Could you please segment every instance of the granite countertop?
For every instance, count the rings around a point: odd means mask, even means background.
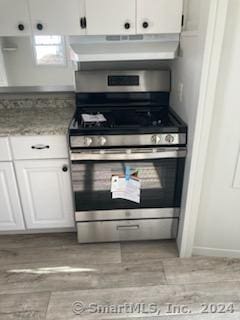
[[[74,94],[53,94],[37,95],[33,94],[31,95],[7,96],[9,95],[0,96],[0,136],[17,135],[67,135],[69,124],[74,114],[75,106]]]

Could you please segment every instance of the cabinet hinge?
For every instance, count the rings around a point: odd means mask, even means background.
[[[185,18],[183,14],[182,16],[182,20],[181,25],[183,28],[184,24],[184,18]]]
[[[87,22],[86,17],[82,17],[80,20],[80,25],[82,29],[86,29],[87,25]]]

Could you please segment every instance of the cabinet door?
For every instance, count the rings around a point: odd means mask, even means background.
[[[25,160],[23,161],[16,161],[16,168],[18,181],[26,224],[29,229],[53,228],[64,227],[73,227],[73,214],[72,195],[70,179],[70,175],[68,167],[68,160]]]
[[[183,0],[137,0],[137,33],[144,34],[149,33],[147,34],[176,33],[181,33],[181,25],[183,6]]]
[[[87,27],[86,31],[88,35],[110,35],[133,34],[136,32],[135,25],[135,0],[85,0],[85,4],[86,16]]]
[[[30,35],[31,31],[30,25],[30,21],[28,9],[27,0],[0,0],[0,36],[19,36]]]
[[[201,7],[201,1],[197,0],[185,0],[184,3],[184,22],[183,31],[192,32],[198,32],[199,28],[200,19]]]
[[[0,231],[17,230],[23,230],[25,229],[23,217],[19,198],[14,171],[12,163],[8,162],[0,162]]]
[[[83,30],[80,25],[80,4],[79,0],[29,0],[29,4],[31,19],[32,27],[34,34],[43,35],[79,35],[83,34]]]

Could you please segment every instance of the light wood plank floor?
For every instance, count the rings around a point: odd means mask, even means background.
[[[240,259],[233,259],[194,257],[189,259],[178,259],[175,242],[169,241],[158,241],[79,245],[74,233],[0,236],[0,320],[41,320],[112,319],[124,320],[128,319],[173,320],[240,320]]]

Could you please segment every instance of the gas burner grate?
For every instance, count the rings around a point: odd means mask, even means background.
[[[91,129],[95,130],[100,129],[109,129],[140,128],[147,127],[145,128],[168,126],[169,122],[168,112],[162,110],[160,111],[148,111],[124,110],[113,110],[105,111],[102,113],[106,121],[102,122],[95,121],[91,122],[87,122],[83,121],[82,117],[82,113],[85,113],[85,109],[83,112],[79,112],[76,116],[76,122],[78,123],[78,127],[82,129]],[[89,115],[97,115],[97,113],[93,112],[88,112]]]

